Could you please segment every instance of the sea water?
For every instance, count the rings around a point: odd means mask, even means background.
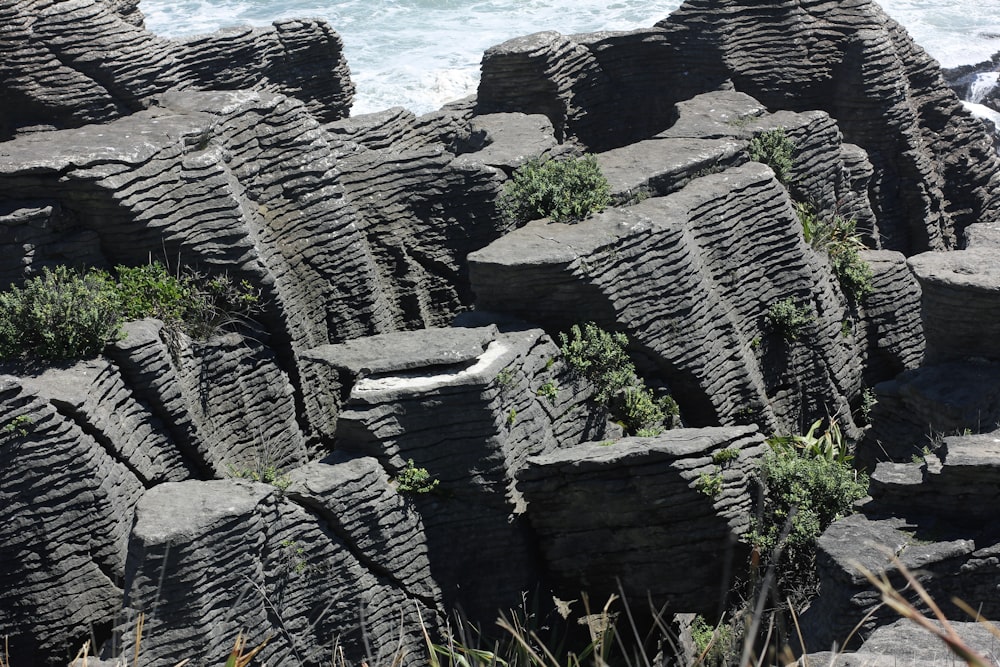
[[[680,5],[680,0],[458,0],[140,0],[149,30],[171,38],[207,32],[235,24],[268,25],[279,18],[318,17],[326,19],[341,35],[357,92],[352,112],[356,115],[400,105],[420,114],[475,92],[483,50],[510,38],[543,30],[553,30],[566,34],[604,30],[627,30],[651,26]],[[916,41],[945,67],[982,62],[1000,49],[1000,0],[884,0],[881,4],[888,14],[905,26]]]

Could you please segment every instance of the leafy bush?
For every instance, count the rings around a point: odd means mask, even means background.
[[[673,397],[667,396],[657,399],[654,394],[637,375],[635,367],[627,353],[628,337],[622,333],[609,333],[590,321],[582,326],[573,325],[568,333],[559,333],[560,347],[564,359],[574,374],[589,381],[594,387],[593,400],[600,406],[610,411],[613,417],[625,428],[626,432],[647,437],[661,433],[667,420],[671,426],[680,412]]]
[[[598,163],[591,154],[575,160],[532,160],[516,170],[505,186],[499,201],[499,208],[506,219],[515,223],[522,223],[532,219],[549,217],[558,222],[568,222],[582,219],[591,213],[602,211],[610,202],[610,186],[600,170]]]
[[[634,365],[626,352],[628,337],[622,333],[612,333],[605,331],[591,321],[582,326],[573,325],[568,333],[559,333],[560,347],[564,359],[575,374],[585,378],[595,386],[594,400],[607,407],[613,396],[636,382],[636,373]]]
[[[427,469],[415,466],[413,459],[409,459],[405,468],[399,474],[396,478],[396,487],[398,492],[405,493],[423,494],[432,492],[438,488],[439,480],[433,479]]]
[[[750,141],[747,149],[747,153],[750,159],[768,165],[775,173],[777,180],[783,184],[788,184],[793,164],[794,143],[787,137],[783,127],[778,129],[765,131],[754,136]]]
[[[116,266],[125,319],[153,317],[164,321],[167,325],[176,327],[195,338],[207,339],[225,325],[259,311],[259,293],[246,281],[235,282],[227,275],[204,277],[188,269],[173,275],[162,263],[155,262],[139,267]]]
[[[756,478],[763,492],[762,502],[751,522],[750,540],[764,561],[769,561],[790,519],[790,526],[777,567],[779,582],[786,591],[815,588],[815,548],[818,537],[832,522],[852,512],[853,503],[867,494],[868,478],[851,467],[846,456],[829,455],[822,448],[800,447],[788,443],[788,438],[774,438],[769,441],[772,448],[759,463]],[[841,438],[837,451],[848,449]]]
[[[844,293],[858,302],[873,292],[873,272],[870,266],[861,258],[859,252],[867,249],[856,229],[856,221],[836,216],[830,221],[819,220],[810,205],[798,203],[795,208],[803,228],[804,238],[814,249],[826,253],[830,260],[831,266]]]
[[[117,266],[118,282],[107,272],[93,269],[80,273],[61,265],[52,270],[44,268],[41,275],[0,295],[0,359],[28,356],[46,359],[71,359],[88,357],[100,353],[106,344],[119,338],[123,320],[156,317],[196,338],[207,338],[235,319],[243,318],[259,310],[259,293],[246,281],[234,282],[227,276],[203,278],[189,271],[173,276],[160,262],[138,267]]]
[[[813,315],[808,306],[797,306],[794,300],[790,297],[773,303],[770,307],[765,317],[770,326],[779,333],[787,340],[796,340],[801,333],[803,328],[813,321]]]
[[[98,354],[108,342],[119,338],[122,321],[121,300],[113,280],[106,272],[94,270],[81,274],[62,265],[52,270],[43,267],[42,274],[27,281],[23,287],[12,287],[8,292],[0,293],[0,358],[13,358],[26,355],[53,360],[89,357]]]

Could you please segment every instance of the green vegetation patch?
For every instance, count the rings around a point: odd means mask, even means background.
[[[873,292],[873,272],[871,266],[861,258],[860,252],[867,249],[856,229],[856,221],[836,216],[829,220],[822,220],[817,217],[812,207],[806,204],[796,204],[796,211],[803,228],[803,234],[806,241],[816,250],[826,254],[843,292],[855,301],[861,301]]]
[[[788,138],[783,128],[761,132],[751,139],[747,148],[747,154],[750,159],[767,165],[773,170],[778,181],[785,185],[789,183],[793,166],[794,143]]]
[[[765,563],[769,563],[779,545],[782,551],[776,567],[780,584],[786,591],[814,589],[816,584],[815,565],[816,542],[822,532],[836,520],[853,512],[853,504],[867,494],[868,480],[866,475],[853,469],[848,444],[834,423],[820,435],[817,422],[805,436],[788,436],[769,439],[771,450],[760,460],[756,477],[763,492],[762,502],[751,522],[750,540]],[[788,533],[783,543],[781,538],[786,529]]]
[[[513,223],[523,223],[533,219],[548,217],[557,222],[569,222],[581,220],[590,214],[604,210],[611,202],[610,187],[593,155],[586,155],[580,158],[568,160],[531,160],[516,170],[505,185],[499,201],[499,208],[505,219]]]
[[[0,358],[7,359],[25,357],[53,360],[86,358],[99,354],[105,345],[120,338],[124,320],[155,317],[195,338],[206,339],[231,322],[260,311],[259,294],[247,281],[235,282],[227,276],[203,277],[188,270],[172,275],[164,265],[155,262],[141,267],[116,267],[117,280],[111,273],[96,269],[77,271],[64,266],[43,269],[41,274],[0,294]]]
[[[560,348],[564,360],[576,376],[586,379],[594,388],[593,401],[610,412],[613,418],[621,424],[627,433],[647,437],[658,435],[673,423],[679,415],[678,405],[671,396],[657,397],[638,376],[634,365],[626,351],[628,340],[626,334],[607,332],[591,322],[583,325],[573,325],[570,330],[559,334]]]
[[[765,318],[772,329],[780,334],[787,340],[792,341],[797,340],[807,325],[815,319],[809,306],[798,306],[793,298],[789,297],[771,304],[766,314]]]
[[[419,467],[415,466],[413,459],[408,459],[406,467],[399,474],[396,478],[396,490],[402,493],[421,494],[431,493],[436,490],[439,485],[439,480],[433,478],[426,468]]]

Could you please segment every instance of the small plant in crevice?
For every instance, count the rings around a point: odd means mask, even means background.
[[[515,408],[511,408],[508,413],[506,418],[506,422],[508,427],[513,427],[516,422],[517,418],[517,411]]]
[[[752,137],[747,148],[747,153],[750,159],[767,165],[773,170],[778,181],[785,185],[789,184],[793,162],[794,144],[787,136],[783,128],[760,132]]]
[[[408,459],[406,467],[401,470],[395,479],[396,487],[397,491],[402,493],[419,494],[426,494],[435,491],[439,485],[439,480],[433,478],[426,468],[418,467],[415,465],[413,459]]]
[[[814,250],[825,253],[829,259],[831,267],[844,293],[856,302],[860,302],[874,291],[873,280],[874,275],[871,266],[861,258],[860,252],[867,249],[856,228],[856,221],[838,216],[825,220],[818,218],[813,207],[807,204],[796,203],[796,213],[802,225],[804,238]]]
[[[695,481],[695,489],[699,492],[713,499],[717,498],[722,491],[724,483],[724,478],[721,469],[717,466],[714,472],[710,473],[706,472],[700,474],[699,478]]]
[[[3,433],[13,435],[24,437],[28,435],[35,420],[30,415],[22,414],[13,418],[3,427]]]
[[[724,623],[714,626],[710,625],[703,616],[697,615],[693,620],[690,627],[691,638],[694,643],[696,659],[694,664],[706,667],[722,667],[726,665],[735,664],[739,657],[738,639],[732,626]]]
[[[548,217],[557,222],[569,222],[581,220],[593,212],[600,212],[611,203],[610,187],[593,155],[586,155],[577,159],[559,160],[532,160],[517,169],[504,187],[498,205],[503,217],[512,224],[520,224],[533,219]]]
[[[573,325],[570,330],[559,334],[560,347],[563,358],[573,374],[588,381],[593,387],[592,401],[600,407],[608,411],[613,419],[622,425],[627,433],[649,437],[673,426],[679,418],[679,407],[670,395],[659,397],[638,376],[634,365],[626,351],[629,340],[625,334],[605,331],[592,322],[581,325]]]
[[[545,382],[536,392],[536,395],[546,398],[550,403],[554,405],[558,397],[558,386],[555,382],[550,380]]]
[[[796,341],[801,334],[804,328],[815,320],[811,310],[808,306],[798,306],[793,298],[789,297],[771,304],[765,316],[767,322],[771,329],[779,333],[788,341]]]
[[[865,387],[860,394],[860,401],[856,412],[858,420],[861,425],[870,425],[872,422],[872,412],[878,401],[875,391],[869,387]]]
[[[229,475],[234,478],[243,479],[269,484],[282,492],[288,489],[292,482],[288,475],[284,473],[282,469],[271,463],[258,463],[248,467],[239,467],[230,465],[228,468]]]
[[[724,466],[734,462],[740,457],[740,450],[736,448],[730,447],[715,452],[712,456],[712,461],[715,465]]]

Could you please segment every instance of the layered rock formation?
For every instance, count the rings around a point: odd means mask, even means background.
[[[729,88],[751,95],[769,109],[822,110],[836,118],[846,140],[863,148],[876,169],[868,189],[884,247],[907,253],[958,246],[965,226],[997,217],[995,154],[979,120],[972,117],[946,86],[934,61],[910,40],[903,29],[870,0],[837,7],[824,0],[788,4],[733,0],[690,0],[652,29],[569,37],[547,32],[506,42],[485,52],[477,107],[481,112],[516,111],[547,114],[560,135],[572,136],[596,151],[629,144],[668,128],[675,120],[675,104],[712,89]]]
[[[339,36],[324,22],[313,20],[284,20],[267,29],[239,28],[177,42],[163,39],[144,31],[135,3],[109,3],[102,0],[82,0],[70,2],[31,2],[9,1],[0,6],[0,85],[9,101],[0,112],[0,140],[22,132],[71,127],[114,120],[148,107],[156,96],[170,89],[223,90],[250,89],[291,95],[305,102],[316,119],[333,120],[347,116],[354,92]]]
[[[63,664],[89,636],[112,658],[145,617],[144,654],[152,661],[221,661],[241,627],[255,643],[272,634],[262,658],[269,663],[329,664],[336,645],[353,661],[375,661],[364,641],[417,654],[457,606],[484,626],[528,591],[607,594],[652,595],[674,612],[718,612],[721,550],[737,578],[745,564],[751,476],[765,433],[792,433],[828,416],[854,436],[865,387],[879,383],[875,425],[862,457],[908,459],[920,423],[933,411],[946,430],[971,428],[968,403],[950,412],[931,363],[969,364],[963,383],[979,382],[995,359],[988,334],[995,323],[989,249],[997,210],[996,165],[988,137],[945,87],[933,63],[873,3],[692,1],[650,30],[569,37],[541,32],[488,50],[479,95],[418,118],[401,108],[347,119],[352,89],[335,32],[320,21],[293,21],[172,42],[144,33],[135,4],[77,0],[52,4],[12,0],[0,6],[0,89],[11,102],[1,112],[0,283],[12,286],[53,265],[134,266],[155,259],[249,282],[265,307],[254,325],[197,342],[154,320],[135,322],[99,358],[48,368],[9,362],[0,383],[0,632],[11,632],[11,664]],[[938,451],[938,467],[879,466],[871,511],[837,526],[824,538],[825,578],[841,582],[827,598],[827,618],[867,610],[834,545],[871,533],[897,543],[905,518],[887,516],[924,489],[954,501],[917,510],[960,511],[962,486],[988,484],[991,445],[970,439]],[[561,358],[554,334],[586,320],[628,334],[639,375],[660,394],[674,396],[686,429],[627,439]],[[612,186],[614,207],[574,224],[506,220],[496,208],[503,184],[527,159],[575,156],[591,149]],[[856,220],[870,246],[873,292],[857,299],[841,287],[825,253],[804,240],[795,204]],[[975,570],[965,590],[974,603],[994,578],[989,533],[910,551],[946,575]],[[778,128],[794,142],[794,166],[786,184],[747,154],[752,138]],[[772,305],[788,299],[811,318],[796,336],[783,335],[767,316]],[[415,466],[440,483],[434,493],[414,493],[404,479]],[[948,322],[964,300],[973,310],[958,329],[963,347],[949,347]],[[963,236],[979,249],[910,259],[904,252],[955,247]],[[995,420],[992,392],[975,409]]]

